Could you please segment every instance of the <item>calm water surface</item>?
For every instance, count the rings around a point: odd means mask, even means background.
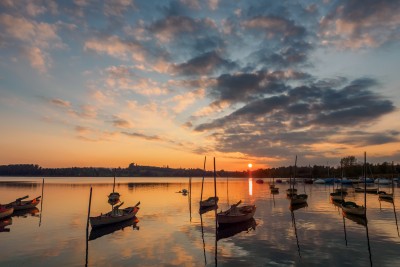
[[[45,178],[43,206],[29,213],[20,214],[0,223],[0,266],[86,266],[172,266],[372,266],[400,266],[400,239],[397,224],[397,214],[395,209],[400,203],[397,197],[394,203],[379,202],[377,195],[367,195],[367,222],[351,218],[343,218],[340,208],[330,203],[329,196],[333,186],[317,185],[297,185],[300,194],[306,191],[309,196],[308,206],[291,212],[285,192],[288,184],[279,184],[280,194],[271,196],[268,184],[257,184],[254,179],[230,179],[227,187],[226,179],[220,178],[217,183],[217,193],[220,199],[218,211],[240,200],[257,206],[255,221],[250,221],[235,228],[220,229],[216,235],[215,210],[199,214],[199,202],[201,186],[201,178],[193,178],[191,198],[175,192],[189,187],[187,178],[117,178],[116,189],[127,206],[142,202],[136,219],[113,228],[106,228],[100,231],[89,231],[90,240],[86,243],[86,224],[90,185],[93,189],[91,216],[110,211],[106,196],[112,191],[112,178]],[[41,178],[21,178],[1,177],[0,182],[0,203],[7,203],[27,194],[32,198],[41,195]],[[207,179],[204,188],[206,197],[214,195],[213,179]],[[362,204],[365,196],[351,191],[346,199]],[[395,194],[400,197],[400,189],[395,187]],[[385,191],[391,191],[390,187],[386,187]]]

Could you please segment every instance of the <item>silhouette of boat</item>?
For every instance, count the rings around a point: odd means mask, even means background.
[[[105,214],[102,214],[98,216],[89,218],[91,226],[94,228],[94,227],[98,227],[116,223],[131,219],[136,215],[140,208],[139,209],[140,202],[138,202],[135,206],[126,208],[124,209],[119,209],[120,206],[124,204],[123,201],[122,203],[113,208],[112,211]]]
[[[366,213],[366,210],[364,206],[360,206],[355,203],[356,202],[346,201],[341,204],[342,209],[345,214],[352,215],[361,216],[365,217]]]
[[[209,197],[208,199],[201,201],[200,202],[200,208],[203,209],[201,208],[213,207],[217,205],[219,198],[217,197]]]
[[[0,205],[0,219],[5,218],[11,216],[14,210],[14,208],[10,206],[2,205]]]
[[[31,200],[24,201],[22,200],[30,197],[28,195],[17,199],[14,201],[6,205],[14,208],[14,211],[20,210],[29,209],[36,207],[40,202],[41,195]]]
[[[220,212],[217,214],[217,218],[218,224],[227,224],[243,222],[253,218],[254,215],[256,210],[256,206],[255,205],[251,205],[237,206],[241,203],[241,199],[237,204],[233,204],[228,210]]]

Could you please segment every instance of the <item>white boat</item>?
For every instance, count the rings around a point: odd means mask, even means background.
[[[200,208],[204,208],[211,207],[217,205],[219,198],[217,197],[209,197],[208,199],[201,201],[200,202]]]
[[[342,210],[344,212],[347,214],[361,216],[365,217],[366,215],[366,210],[364,206],[360,206],[355,203],[350,201],[346,201],[341,204]]]
[[[89,218],[92,228],[116,223],[131,219],[136,215],[140,208],[139,209],[140,202],[138,202],[135,206],[122,209],[118,208],[124,204],[122,201],[122,203],[115,207],[114,207],[112,211],[105,214],[102,214],[98,216]]]
[[[254,215],[256,210],[256,206],[254,205],[247,205],[239,206],[241,202],[240,200],[237,204],[231,205],[231,206],[228,210],[219,212],[217,215],[217,218],[218,224],[227,224],[243,222],[253,218]]]
[[[25,201],[22,200],[25,199],[29,197],[30,196],[25,196],[20,198],[19,198],[12,202],[6,205],[13,207],[15,211],[19,210],[30,209],[36,207],[40,202],[41,195],[31,200]]]
[[[11,216],[14,211],[14,208],[10,206],[2,205],[0,205],[0,219],[5,218]]]
[[[382,178],[379,178],[375,179],[374,183],[376,184],[383,185],[387,185],[391,184],[391,181],[388,179]]]
[[[325,180],[321,179],[318,179],[314,181],[314,184],[325,184]]]

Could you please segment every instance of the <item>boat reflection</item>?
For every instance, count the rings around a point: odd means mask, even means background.
[[[246,231],[247,233],[251,231],[255,230],[257,224],[254,218],[252,218],[248,220],[243,222],[230,224],[221,224],[218,226],[217,233],[217,240],[218,240],[231,237],[239,233]]]
[[[383,201],[389,203],[393,205],[393,210],[396,226],[397,231],[398,235],[399,238],[400,236],[400,234],[398,224],[397,215],[395,207],[395,203],[394,202],[392,198],[392,200],[388,199],[379,199],[380,203],[380,210],[382,210],[381,201]]]
[[[305,207],[309,207],[308,206],[307,202],[303,203],[297,204],[293,204],[289,206],[289,210],[293,212],[294,211]]]
[[[297,231],[295,216],[293,210],[291,210],[292,225],[294,229],[295,233],[296,241],[298,250],[298,254],[301,259],[301,254],[299,242]],[[300,205],[304,205],[305,204],[300,204]],[[306,204],[308,203],[304,203]]]
[[[346,244],[347,247],[347,237],[345,223],[345,218],[364,226],[366,230],[367,246],[368,249],[370,266],[372,267],[373,266],[372,257],[372,253],[370,243],[368,226],[368,222],[366,217],[362,217],[354,215],[349,214],[344,212],[342,212],[343,216],[343,221],[345,234]]]
[[[39,217],[39,209],[35,207],[33,208],[22,210],[17,210],[13,212],[12,217],[18,217],[27,218],[29,216],[35,217]]]
[[[132,227],[134,230],[139,230],[139,226],[136,225],[139,221],[135,216],[133,219],[124,221],[119,223],[115,223],[110,225],[94,228],[92,228],[92,229],[89,236],[89,241],[91,241],[106,235],[111,234],[117,231],[122,230],[127,227],[133,226]]]
[[[10,232],[10,229],[5,227],[8,227],[6,226],[12,225],[12,219],[10,216],[9,218],[1,219],[0,222],[0,232]]]
[[[367,226],[367,219],[366,217],[356,216],[358,215],[353,215],[348,213],[342,212],[342,215],[346,218],[352,221],[357,223],[358,224],[365,226]]]

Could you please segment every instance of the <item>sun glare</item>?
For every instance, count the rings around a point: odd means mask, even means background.
[[[248,166],[248,168],[252,168],[253,164],[252,166],[252,163],[249,163]]]

